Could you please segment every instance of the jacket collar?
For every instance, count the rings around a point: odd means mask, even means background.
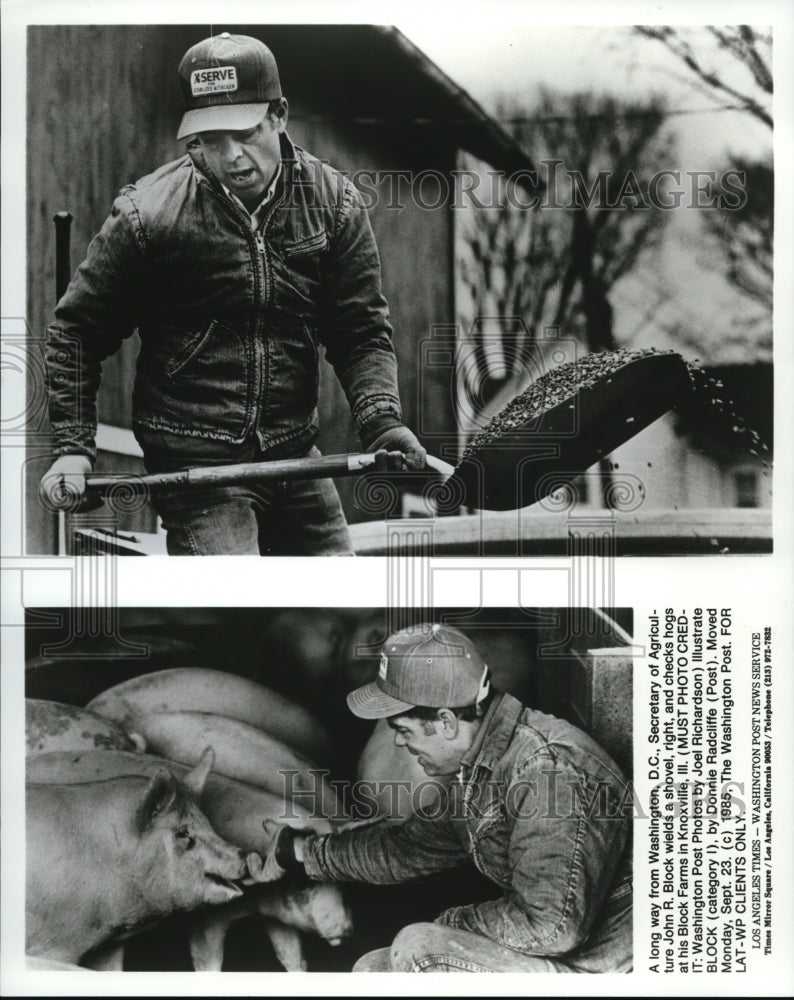
[[[492,770],[505,753],[512,738],[520,716],[525,707],[510,694],[503,694],[496,697],[489,708],[471,746],[461,760],[461,769],[471,768],[476,764]]]
[[[297,156],[295,147],[285,130],[279,137],[280,141],[282,163],[296,173],[301,173],[301,164]]]

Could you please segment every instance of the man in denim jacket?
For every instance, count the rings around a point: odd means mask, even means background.
[[[391,946],[362,956],[353,971],[439,971],[628,972],[632,967],[631,846],[625,807],[628,797],[626,779],[613,761],[588,735],[565,721],[524,707],[510,695],[490,695],[486,667],[474,646],[459,630],[426,624],[394,634],[384,642],[379,678],[349,694],[348,705],[360,718],[388,718],[398,745],[413,753],[429,776],[458,775],[445,794],[446,808],[433,818],[419,811],[402,824],[387,823],[321,836],[297,834],[288,827],[279,827],[265,865],[272,877],[301,866],[312,879],[398,884],[470,861],[502,891],[499,899],[446,909],[433,924],[412,924],[400,931]]]
[[[345,391],[364,448],[404,452],[409,469],[423,467],[425,450],[402,422],[387,304],[381,292],[378,255],[365,206],[351,181],[293,144],[286,133],[287,110],[273,53],[255,38],[225,33],[192,46],[178,67],[186,108],[177,137],[189,139],[188,154],[123,189],[56,310],[48,341],[50,415],[58,458],[43,482],[51,496],[64,484],[79,495],[95,459],[96,401],[102,362],[137,328],[142,339],[133,397],[133,425],[149,472],[320,454],[316,449],[319,346],[323,346]],[[352,554],[337,491],[329,479],[308,482],[222,486],[191,491],[159,491],[152,499],[165,524],[170,554]]]

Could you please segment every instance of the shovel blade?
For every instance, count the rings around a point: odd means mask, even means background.
[[[692,387],[686,364],[678,354],[649,355],[632,361],[585,387],[464,459],[456,469],[448,485],[464,497],[464,504],[477,509],[506,511],[530,506],[574,479],[676,405]]]

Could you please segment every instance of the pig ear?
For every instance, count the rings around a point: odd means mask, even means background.
[[[184,785],[199,799],[204,789],[205,783],[214,763],[215,757],[214,751],[212,747],[208,745],[203,752],[196,766],[184,776],[183,781]]]
[[[140,802],[136,811],[136,822],[138,830],[142,832],[149,828],[157,816],[167,810],[173,802],[176,794],[176,782],[172,774],[163,768],[159,768],[153,775]]]

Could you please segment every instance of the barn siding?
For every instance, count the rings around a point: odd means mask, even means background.
[[[43,338],[51,318],[55,295],[55,248],[52,216],[61,209],[72,212],[72,269],[84,258],[90,240],[102,224],[120,187],[182,153],[174,135],[182,100],[174,70],[183,51],[185,29],[167,31],[151,26],[31,26],[28,30],[28,130],[27,140],[28,318],[33,337]],[[99,420],[130,427],[131,376],[138,350],[133,340],[105,364],[99,403]],[[55,551],[55,519],[33,499],[28,504],[28,551],[38,554]],[[28,496],[35,499],[38,480],[49,464],[50,455],[35,456],[28,466]]]
[[[451,217],[448,205],[435,210],[423,210],[419,201],[406,193],[400,208],[390,208],[388,202],[390,181],[383,179],[370,214],[381,260],[383,290],[389,304],[398,363],[400,393],[406,422],[413,428],[434,427],[441,441],[455,441],[456,432],[447,372],[422,371],[426,386],[419,399],[419,359],[423,341],[431,335],[433,325],[449,323],[452,315],[452,256]],[[455,152],[418,146],[410,135],[384,134],[383,129],[324,121],[318,124],[306,118],[299,103],[293,110],[289,132],[295,142],[352,176],[360,169],[382,175],[398,171],[451,170]],[[327,453],[360,449],[347,403],[330,367],[324,364],[321,379],[320,448]],[[366,514],[352,505],[353,483],[337,480],[350,521],[361,520]],[[439,442],[431,435],[425,442],[431,450]],[[439,391],[428,390],[435,385]]]

